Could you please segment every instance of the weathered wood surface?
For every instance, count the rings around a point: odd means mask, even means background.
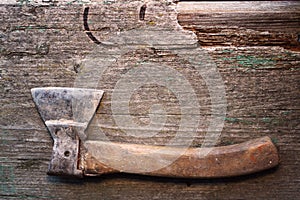
[[[281,46],[290,49],[299,50],[299,34],[300,18],[298,14],[299,12],[299,7],[297,2],[284,2],[279,3],[269,2],[245,2],[241,4],[236,2],[210,3],[198,3],[196,4],[189,2],[178,5],[179,15],[179,22],[186,28],[196,31],[199,41],[202,46],[258,46]]]
[[[31,6],[1,5],[0,50],[1,57],[0,64],[1,114],[0,195],[1,199],[215,199],[296,199],[299,195],[299,182],[300,178],[299,167],[300,158],[299,129],[299,91],[300,70],[299,37],[300,29],[299,22],[300,6],[299,2],[245,3],[203,3],[190,4],[178,3],[178,21],[185,28],[196,32],[200,44],[204,46],[217,65],[225,84],[228,107],[223,130],[218,145],[232,144],[267,135],[271,137],[278,146],[282,164],[276,169],[253,175],[229,179],[197,180],[173,179],[132,175],[115,175],[77,180],[54,177],[48,177],[46,173],[52,150],[52,141],[33,103],[30,93],[30,88],[45,86],[65,86],[72,87],[82,61],[96,46],[85,34],[83,24],[83,12],[86,5],[52,6]],[[141,22],[135,21],[139,10],[133,6],[129,9],[105,10],[107,5],[90,5],[90,29],[97,38],[103,39],[117,30],[129,29]],[[164,144],[175,132],[167,131],[148,139],[136,139],[125,135],[112,127],[109,105],[109,94],[117,80],[117,75],[124,65],[125,61],[108,72],[108,77],[99,88],[108,91],[96,115],[101,117],[101,124],[109,138],[114,141],[124,142]],[[149,103],[157,103],[160,99],[170,106],[170,111],[176,113],[170,116],[170,128],[179,121],[176,112],[178,108],[174,96],[160,88],[149,86],[147,92],[134,95],[132,109],[133,114],[142,114],[140,119],[147,115],[148,103],[139,103],[140,99],[147,100],[151,97],[160,96]],[[124,60],[130,64],[137,57],[147,56],[156,59],[153,51],[143,49],[132,56],[128,55]],[[197,92],[203,92],[199,99],[204,108],[204,116],[209,115],[209,103],[205,100],[207,96],[203,85]],[[185,73],[195,86],[202,86],[200,79],[192,71]],[[144,25],[153,25],[156,16],[146,11]],[[204,132],[199,131],[199,136],[195,138],[193,145],[201,144]],[[175,59],[162,56],[158,61],[174,63]],[[114,25],[110,20],[112,16],[128,19],[124,21],[116,20]]]

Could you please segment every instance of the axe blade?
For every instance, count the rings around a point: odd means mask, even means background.
[[[82,176],[83,172],[83,168],[80,162],[82,152],[80,148],[82,141],[86,140],[86,135],[84,132],[96,111],[104,92],[99,90],[80,88],[49,87],[48,87],[43,88],[35,88],[31,89],[33,99],[40,114],[50,133],[54,141],[52,158],[49,165],[48,174],[53,175]]]
[[[54,123],[61,124],[76,124],[87,128],[88,124],[94,115],[97,108],[103,95],[104,91],[100,90],[80,88],[54,87],[44,87],[42,88],[35,88],[31,89],[32,96],[38,110],[42,118],[46,125]]]

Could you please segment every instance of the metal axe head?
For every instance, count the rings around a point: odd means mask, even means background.
[[[33,99],[37,107],[39,112],[47,127],[54,124],[60,125],[69,124],[76,126],[82,127],[86,129],[96,110],[102,97],[104,92],[101,90],[78,88],[56,87],[44,87],[42,88],[35,88],[31,89]]]
[[[33,99],[41,116],[45,123],[54,141],[52,158],[49,167],[48,174],[53,175],[61,175],[82,176],[82,169],[79,161],[80,155],[80,143],[86,139],[85,129],[86,129],[96,110],[102,97],[104,92],[101,90],[78,88],[50,87],[43,88],[34,88],[31,90]]]

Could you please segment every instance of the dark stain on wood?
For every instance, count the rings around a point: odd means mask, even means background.
[[[96,44],[101,44],[101,42],[96,39],[98,38],[94,37],[94,35],[90,31],[88,23],[88,19],[89,7],[86,7],[84,10],[83,16],[83,20],[84,28],[88,37]]]
[[[142,20],[146,19],[145,18],[146,10],[147,6],[145,3],[140,9],[139,15],[139,19]]]

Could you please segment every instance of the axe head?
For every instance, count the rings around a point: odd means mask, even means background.
[[[35,88],[31,89],[32,96],[40,114],[46,125],[59,124],[63,125],[66,124],[71,124],[80,126],[85,129],[92,118],[97,108],[102,97],[104,92],[102,90],[98,90],[81,88],[75,88],[53,87],[45,87],[43,88]]]
[[[43,88],[35,88],[31,89],[33,99],[39,112],[49,131],[54,141],[52,158],[49,167],[48,174],[53,175],[61,175],[82,176],[82,170],[80,164],[80,146],[81,142],[87,138],[84,132],[93,116],[103,95],[104,91],[99,90],[80,88],[49,87],[48,87]]]

